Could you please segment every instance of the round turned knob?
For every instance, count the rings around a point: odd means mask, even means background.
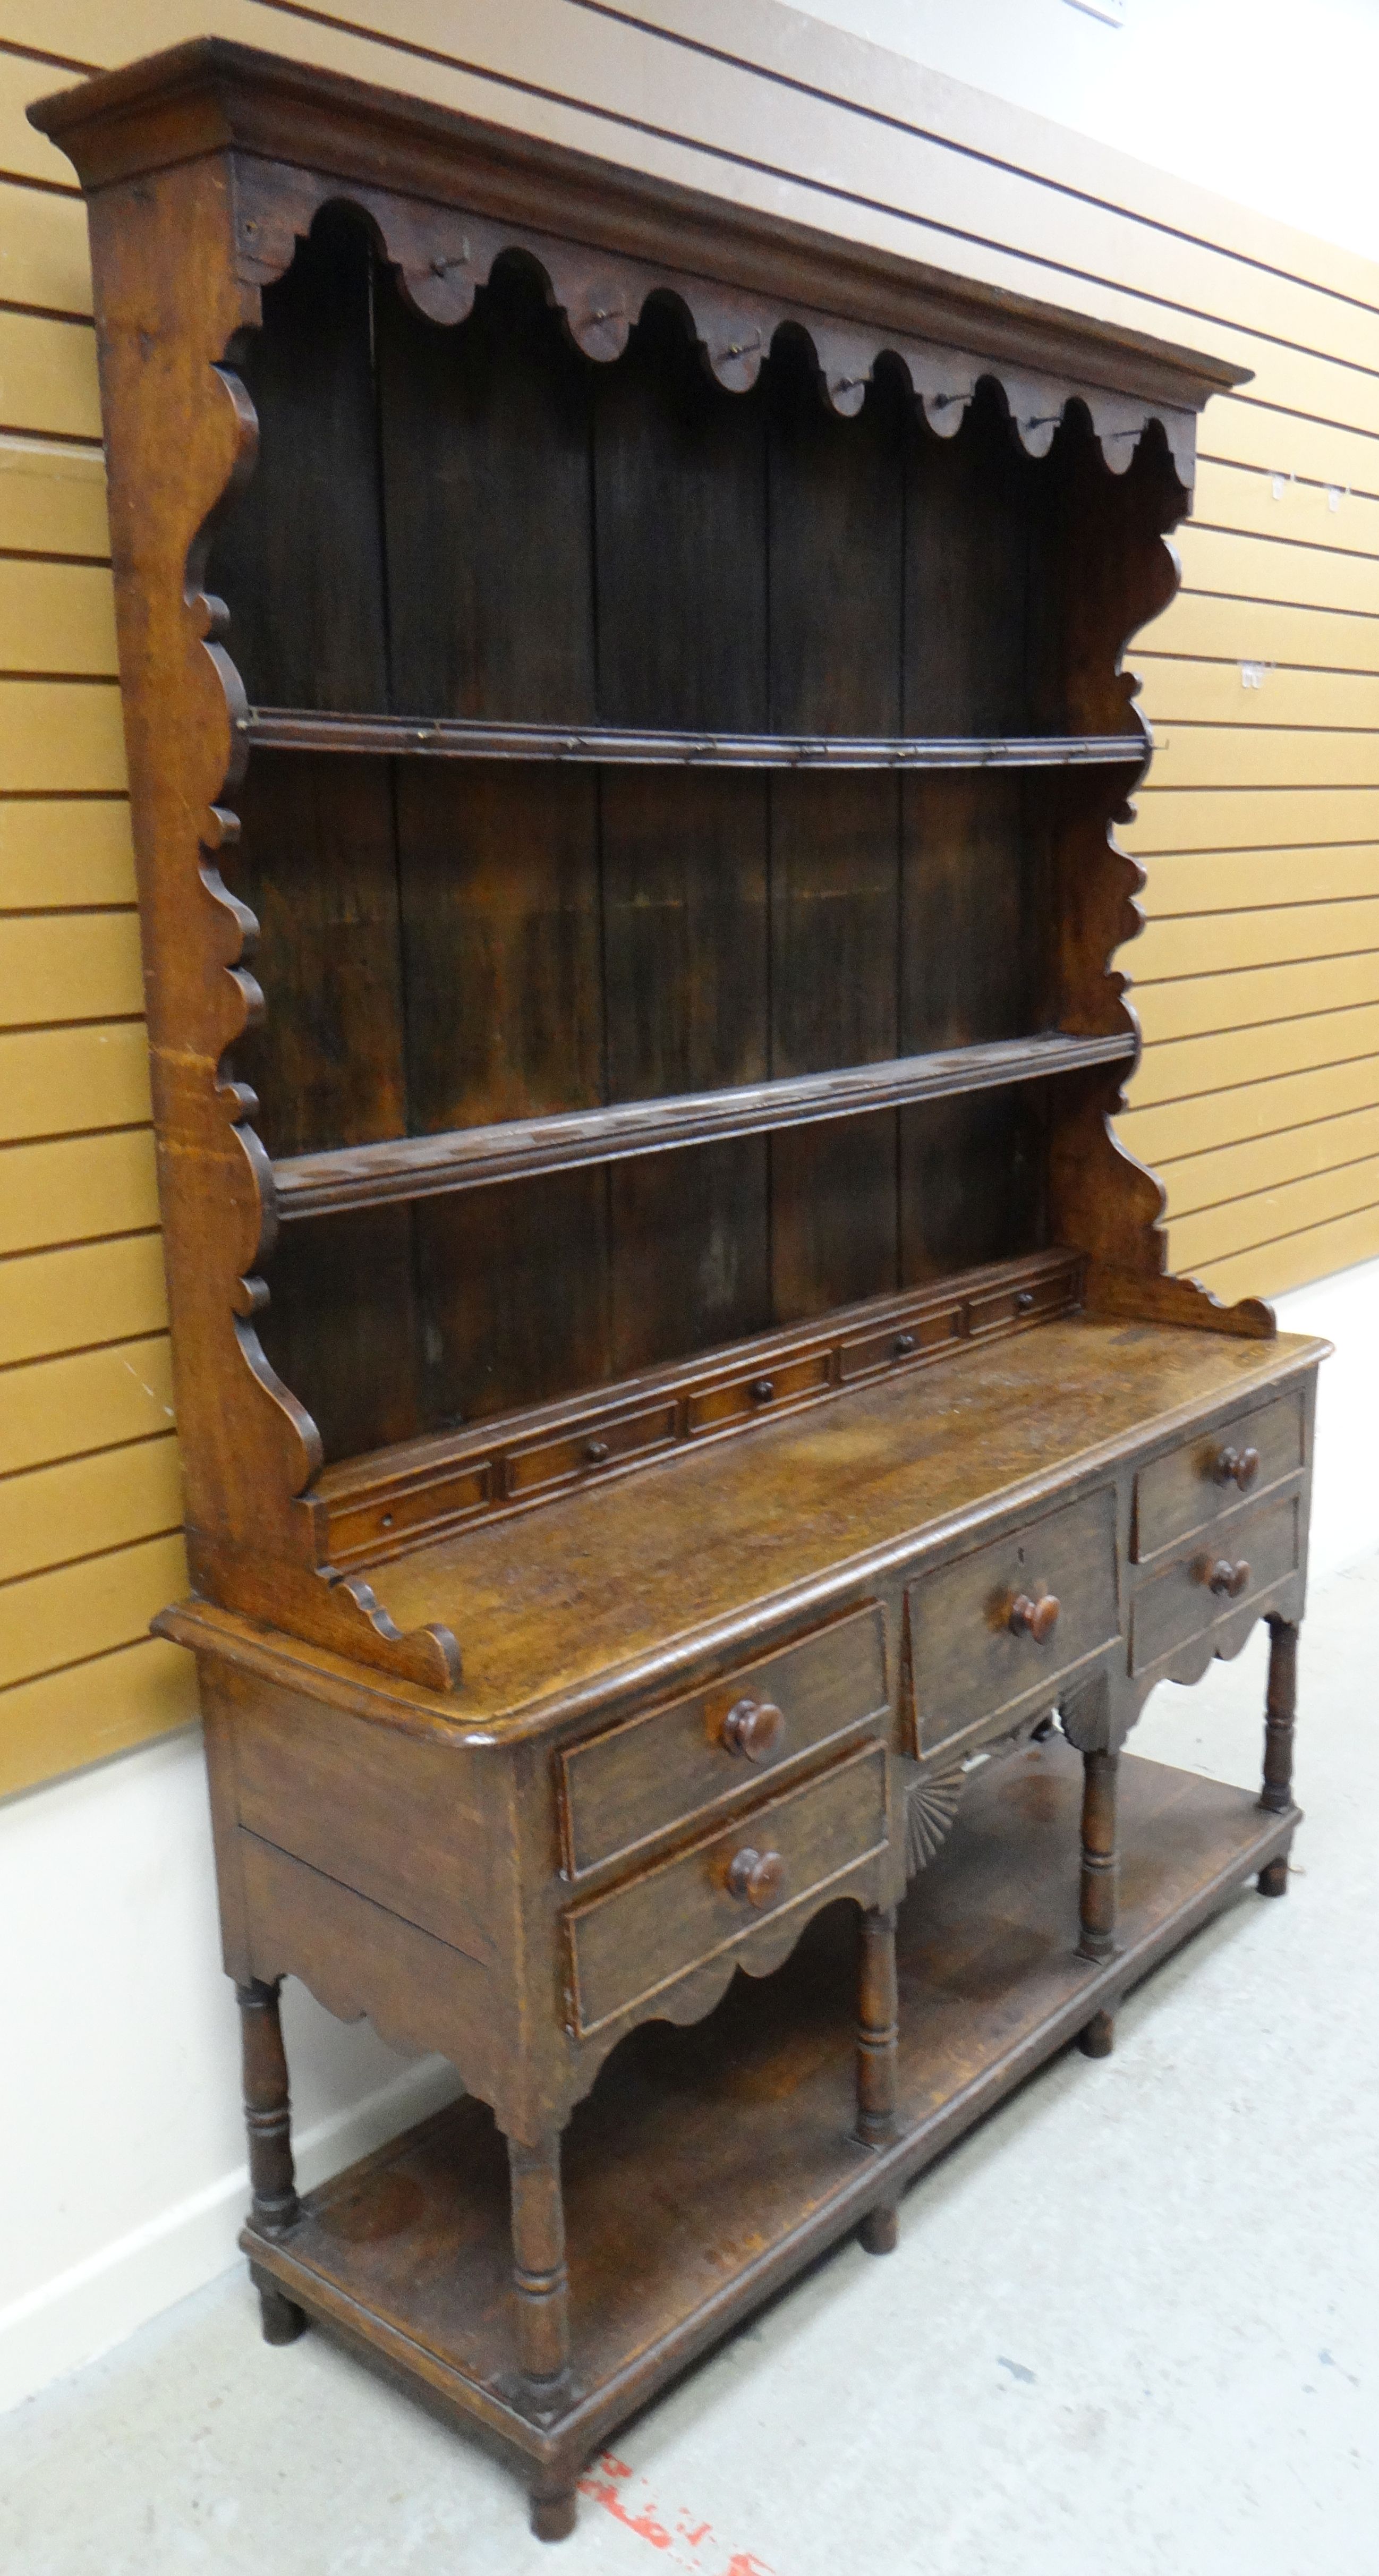
[[[1017,1312],[1021,1314],[1032,1312],[1035,1302],[1034,1292],[1026,1289],[1018,1293],[1015,1302]]]
[[[735,1703],[725,1716],[720,1732],[720,1741],[728,1751],[741,1754],[754,1763],[765,1761],[778,1749],[784,1737],[785,1719],[779,1705],[745,1695]]]
[[[1260,1459],[1257,1449],[1250,1447],[1240,1450],[1228,1446],[1222,1449],[1214,1463],[1213,1474],[1219,1484],[1234,1483],[1243,1494],[1253,1483],[1259,1471]]]
[[[1202,1578],[1215,1596],[1233,1599],[1239,1599],[1248,1587],[1251,1570],[1247,1561],[1241,1560],[1235,1563],[1223,1559],[1214,1561],[1203,1560]]]
[[[610,1454],[608,1442],[596,1439],[589,1439],[584,1446],[584,1457],[587,1464],[596,1465],[605,1462]]]
[[[753,1399],[760,1404],[768,1402],[774,1397],[775,1391],[774,1381],[768,1377],[761,1377],[751,1383],[750,1392]]]
[[[1060,1613],[1060,1603],[1056,1597],[1048,1594],[1036,1599],[1020,1593],[1012,1602],[1008,1617],[1008,1625],[1012,1634],[1027,1635],[1037,1644],[1045,1642],[1055,1627]]]
[[[899,1358],[911,1355],[916,1347],[916,1337],[913,1332],[905,1331],[897,1334],[892,1345],[893,1355]]]
[[[761,1852],[749,1847],[738,1852],[730,1863],[726,1884],[732,1896],[762,1910],[776,1901],[784,1890],[785,1866],[782,1855],[773,1851]]]

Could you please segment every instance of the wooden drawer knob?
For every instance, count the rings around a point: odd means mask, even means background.
[[[783,1892],[785,1880],[785,1865],[781,1855],[773,1851],[761,1852],[749,1847],[738,1852],[730,1863],[726,1884],[732,1896],[762,1910],[775,1902]]]
[[[720,1732],[720,1740],[726,1750],[743,1755],[752,1762],[764,1762],[779,1748],[785,1734],[785,1718],[782,1710],[774,1703],[744,1696],[726,1713]]]
[[[1234,1600],[1241,1597],[1249,1585],[1252,1572],[1247,1561],[1241,1560],[1234,1563],[1224,1559],[1214,1560],[1205,1558],[1200,1560],[1194,1570],[1213,1595]]]
[[[1214,1461],[1213,1475],[1218,1484],[1233,1483],[1243,1493],[1253,1484],[1258,1474],[1260,1463],[1259,1452],[1253,1446],[1238,1450],[1232,1446],[1225,1446]]]
[[[1009,1630],[1016,1635],[1028,1635],[1037,1645],[1045,1642],[1056,1626],[1060,1613],[1060,1603],[1056,1597],[1046,1594],[1037,1600],[1020,1593],[1012,1602],[1008,1618]]]

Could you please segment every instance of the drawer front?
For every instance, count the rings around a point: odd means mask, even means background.
[[[648,1454],[674,1443],[677,1424],[677,1408],[673,1399],[646,1409],[601,1421],[594,1431],[576,1431],[510,1453],[507,1467],[508,1491],[513,1498],[550,1490],[588,1477],[601,1467]]]
[[[1018,1322],[1065,1311],[1069,1303],[1069,1282],[1066,1270],[995,1289],[969,1300],[969,1334],[973,1339]]]
[[[573,2027],[583,2036],[653,1996],[689,1971],[749,1940],[768,1923],[799,1910],[858,1865],[882,1853],[886,1845],[886,1753],[874,1744],[843,1760],[821,1778],[755,1807],[690,1852],[643,1872],[630,1883],[571,1912],[568,1919]]]
[[[874,1602],[688,1696],[643,1715],[560,1755],[565,1867],[576,1876],[747,1790],[767,1772],[867,1718],[881,1719],[887,1713],[884,1614]],[[769,1713],[755,1728],[741,1724],[744,1702]],[[771,1709],[778,1710],[783,1723],[771,1742]]]
[[[1119,1636],[1114,1494],[1107,1489],[990,1543],[910,1585],[908,1595],[917,1735],[921,1750],[926,1752],[1041,1691],[1052,1706],[1064,1676]],[[1021,1601],[1037,1605],[1051,1594],[1059,1604],[1056,1622],[1043,1637],[1010,1622]]]
[[[1141,1562],[1240,1504],[1243,1492],[1262,1491],[1302,1468],[1304,1461],[1304,1399],[1299,1389],[1232,1418],[1229,1423],[1197,1437],[1142,1470],[1136,1484],[1133,1555]],[[1225,1472],[1229,1452],[1238,1460],[1251,1449],[1258,1454],[1258,1466],[1244,1488]]]
[[[1140,1676],[1161,1659],[1235,1615],[1299,1567],[1301,1497],[1287,1493],[1240,1512],[1212,1528],[1139,1586],[1133,1606],[1131,1673]],[[1213,1591],[1210,1578],[1217,1572],[1223,1578],[1229,1568],[1232,1588]]]
[[[728,1424],[770,1414],[772,1408],[794,1399],[826,1391],[831,1381],[831,1356],[827,1348],[782,1358],[744,1376],[726,1379],[704,1388],[691,1391],[686,1408],[689,1434],[718,1430]]]
[[[963,1302],[958,1298],[951,1306],[907,1319],[893,1319],[842,1338],[839,1350],[841,1382],[848,1386],[883,1369],[888,1370],[916,1355],[931,1350],[951,1348],[963,1338],[964,1319]]]

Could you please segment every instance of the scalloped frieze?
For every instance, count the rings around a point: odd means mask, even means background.
[[[571,2053],[567,2078],[560,2091],[566,2110],[587,2096],[610,2052],[635,2029],[657,2021],[685,2028],[705,2019],[719,2005],[739,1970],[754,1979],[767,1978],[783,1965],[819,1912],[844,1897],[862,1906],[877,1901],[875,1887],[865,1884],[885,1862],[885,1855],[859,1867],[850,1880],[834,1881],[779,1918],[767,1920],[747,1933],[745,1944],[720,1953],[689,1971],[668,1988],[633,2005],[586,2036],[579,2033],[570,2018],[566,2034]]]
[[[239,274],[245,286],[262,288],[281,275],[323,205],[344,202],[366,215],[410,305],[425,318],[448,327],[464,320],[502,252],[520,250],[535,262],[577,348],[598,364],[618,360],[647,298],[668,293],[680,305],[716,380],[732,393],[750,390],[780,328],[796,326],[811,340],[825,397],[843,418],[860,411],[878,359],[886,354],[902,364],[931,430],[945,439],[956,434],[981,379],[992,377],[1002,386],[1013,431],[1032,458],[1046,455],[1071,404],[1085,410],[1109,471],[1125,473],[1151,420],[1162,428],[1181,486],[1190,490],[1195,470],[1195,414],[1188,410],[1022,369],[1007,362],[867,325],[476,214],[303,170],[242,161],[235,165],[235,222]]]

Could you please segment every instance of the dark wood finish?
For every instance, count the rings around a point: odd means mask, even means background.
[[[1172,595],[1199,408],[1239,371],[393,96],[206,41],[43,103],[88,192],[192,1597],[157,1623],[200,1658],[226,1962],[241,1992],[255,2209],[245,2239],[273,2340],[316,2314],[508,2444],[527,2466],[538,2535],[568,2531],[581,2464],[604,2433],[815,2251],[850,2229],[887,2251],[903,2181],[1053,2047],[1108,2045],[1118,1995],[1249,1873],[1272,1891],[1295,1823],[1286,1778],[1320,1346],[1166,1275],[1161,1192],[1110,1127],[1139,1039],[1111,958],[1138,925],[1139,873],[1111,837],[1149,749],[1121,652]],[[276,1993],[286,1973],[407,2051],[443,2050],[468,2090],[457,2110],[298,2205]],[[1129,1766],[1123,1919],[1114,1911],[1116,1762],[1149,1688],[1237,1650],[1259,1616],[1274,1629],[1264,1801]],[[1044,1739],[1056,1712],[1086,1767],[1079,1878],[1075,1754]]]
[[[1108,1750],[1089,1750],[1083,1754],[1084,1784],[1081,1824],[1080,1934],[1079,1955],[1100,1963],[1112,1957],[1116,1951],[1117,1883],[1116,1809],[1119,1756]]]
[[[1036,1694],[1052,1705],[1119,1630],[1114,1496],[1102,1490],[1048,1519],[1021,1526],[913,1585],[909,1598],[911,1650],[916,1678],[916,1728],[925,1750],[960,1744],[972,1727]]]
[[[1270,1645],[1266,1707],[1264,1773],[1260,1804],[1270,1813],[1283,1814],[1292,1809],[1293,1744],[1296,1709],[1297,1623],[1278,1616],[1268,1619]],[[1259,1873],[1259,1893],[1272,1898],[1287,1894],[1288,1854],[1274,1856]]]
[[[898,2043],[899,2039],[895,1910],[864,1910],[859,1917],[859,1989],[857,2039],[857,2136],[863,2145],[877,2152],[891,2147],[897,2134]],[[898,2206],[893,2202],[869,2210],[858,2227],[858,2239],[864,2251],[879,2256],[894,2250],[898,2239]]]
[[[299,2215],[291,2142],[289,2083],[279,2017],[279,1981],[249,1980],[236,1989],[241,2018],[245,2120],[248,2140],[253,2224],[267,2235],[284,2234],[294,2226]]]
[[[872,1889],[886,1884],[886,1763],[879,1746],[852,1754],[832,1767],[822,1779],[768,1800],[706,1842],[572,1909],[569,1915],[572,2026],[585,2038],[635,2006],[640,2010],[688,1972],[729,1956],[753,1933],[759,1913],[779,1918],[817,1905],[823,1891],[840,1885]]]
[[[1241,1599],[1271,1587],[1301,1566],[1304,1535],[1295,1480],[1293,1489],[1224,1517],[1206,1550],[1191,1541],[1138,1589],[1133,1617],[1132,1671],[1143,1672],[1213,1619],[1226,1616]]]
[[[1135,1050],[1127,1038],[1080,1039],[1050,1034],[695,1094],[635,1102],[533,1121],[520,1119],[283,1159],[274,1165],[273,1186],[279,1215],[285,1222],[489,1185],[499,1181],[742,1136],[875,1114],[880,1106],[947,1098],[1041,1080],[1091,1064],[1129,1062]]]
[[[994,1267],[927,1289],[836,1311],[820,1325],[758,1336],[705,1361],[616,1383],[598,1394],[531,1409],[483,1430],[432,1435],[326,1469],[314,1489],[329,1526],[324,1553],[335,1566],[377,1565],[445,1531],[507,1514],[637,1466],[674,1445],[702,1446],[771,1415],[821,1402],[840,1389],[873,1382],[900,1369],[929,1366],[968,1342],[1003,1338],[1072,1311],[1079,1302],[1080,1271],[1075,1257],[1054,1253]]]
[[[850,771],[874,769],[930,770],[1104,766],[1143,768],[1146,750],[1142,735],[961,736],[905,735],[889,737],[783,733],[737,734],[722,731],[496,723],[467,718],[422,719],[382,715],[340,715],[312,710],[255,706],[236,720],[236,731],[250,747],[414,757],[630,766]]]
[[[1239,1416],[1224,1439],[1198,1440],[1180,1447],[1144,1470],[1136,1485],[1134,1551],[1138,1561],[1148,1561],[1177,1541],[1206,1530],[1244,1494],[1257,1495],[1296,1475],[1304,1465],[1304,1419],[1298,1395],[1273,1400]]]
[[[953,1836],[899,1909],[896,2127],[890,2146],[867,2150],[855,2138],[857,1943],[852,1907],[829,1908],[768,1983],[737,1979],[712,2016],[685,2030],[651,2022],[618,2050],[565,2135],[564,2168],[575,2393],[562,2417],[543,2423],[516,2396],[516,2321],[509,2277],[507,2157],[489,2112],[469,2098],[308,2196],[303,2224],[287,2244],[248,2239],[258,2260],[340,2334],[410,2368],[459,2420],[477,2421],[501,2442],[521,2474],[572,2484],[609,2434],[807,2263],[883,2209],[978,2119],[1232,1898],[1291,1838],[1297,1815],[1262,1815],[1253,1795],[1130,1757],[1123,1763],[1122,1840],[1126,1890],[1119,1957],[1101,1968],[1077,1956],[1079,1759],[1056,1739],[974,1779]],[[630,2172],[656,2176],[655,2192],[628,2190]],[[1165,1848],[1175,1854],[1172,1889],[1159,1865]]]
[[[761,1774],[817,1756],[859,1725],[883,1726],[889,1719],[884,1617],[879,1605],[869,1604],[758,1664],[726,1673],[711,1689],[671,1703],[571,1747],[560,1758],[563,1849],[572,1877],[633,1851],[662,1832],[672,1815],[692,1823],[732,1799],[757,1792]],[[667,1784],[674,1782],[674,1811],[668,1805]]]
[[[251,2224],[265,2237],[276,2240],[290,2233],[301,2217],[292,2152],[289,2083],[279,2017],[280,1979],[269,1982],[251,1979],[236,1987],[241,2020],[244,2109],[251,2185]],[[280,2347],[296,2340],[307,2324],[305,2309],[287,2297],[269,2275],[256,2269],[254,2275],[260,2302],[261,2328],[265,2342]]]
[[[517,2354],[522,2386],[520,2393],[538,2417],[556,2415],[568,2401],[571,2383],[568,2290],[559,2136],[528,2144],[508,2139]]]

